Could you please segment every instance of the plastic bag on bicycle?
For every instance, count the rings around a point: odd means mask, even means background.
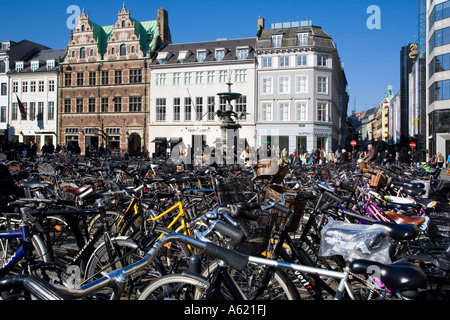
[[[388,232],[382,227],[374,225],[352,224],[334,220],[330,217],[326,226],[324,226],[321,232],[321,240],[319,252],[319,256],[328,256],[339,255],[343,256],[345,260],[350,261],[357,259],[365,259],[388,264],[391,263],[389,252],[390,241]]]

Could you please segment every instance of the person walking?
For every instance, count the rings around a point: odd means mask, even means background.
[[[437,167],[439,168],[443,168],[444,160],[444,156],[440,153],[442,152],[438,152],[437,156],[436,157]]]
[[[450,152],[447,159],[447,168],[450,168]]]

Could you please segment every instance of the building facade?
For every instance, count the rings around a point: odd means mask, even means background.
[[[427,127],[428,155],[431,156],[439,152],[443,154],[446,159],[450,152],[450,109],[449,105],[450,97],[450,1],[446,0],[435,0],[433,1],[427,1],[427,38],[426,63],[427,69],[426,73],[427,85]]]
[[[171,42],[167,11],[158,8],[157,20],[140,22],[132,18],[124,6],[118,13],[117,21],[111,26],[100,26],[93,22],[85,12],[78,18],[67,47],[67,54],[62,64],[60,80],[59,113],[58,133],[62,143],[70,147],[78,145],[83,153],[86,147],[95,148],[103,145],[107,150],[120,153],[134,153],[148,147],[148,139],[150,87],[150,74],[149,63],[157,48]]]
[[[59,62],[65,55],[65,49],[47,50],[41,50],[34,57],[29,60],[15,61],[15,68],[9,71],[8,75],[11,83],[9,96],[11,100],[9,118],[9,136],[12,141],[28,143],[30,140],[35,142],[39,151],[47,143],[54,145],[58,144],[57,125],[57,115]],[[21,111],[21,104],[23,108]]]
[[[217,93],[228,92],[228,84],[232,84],[231,90],[241,94],[240,98],[231,102],[234,113],[239,115],[238,123],[242,126],[239,130],[239,138],[245,140],[248,145],[255,146],[255,83],[256,73],[255,38],[244,38],[242,39],[219,39],[215,41],[175,44],[171,44],[159,50],[158,54],[151,64],[150,101],[150,126],[149,131],[150,153],[155,156],[167,153],[179,143],[185,148],[192,148],[199,149],[208,146],[215,146],[222,136],[221,125],[222,121],[217,115],[217,111],[225,111],[226,101]]]
[[[273,148],[281,150],[285,148],[291,153],[295,150],[301,153],[310,152],[319,148],[325,148],[327,152],[345,146],[348,97],[346,89],[347,81],[337,50],[330,36],[319,27],[313,26],[311,21],[305,21],[273,24],[269,30],[264,27],[264,19],[258,18],[257,46],[257,92],[256,133],[257,145],[269,144]]]

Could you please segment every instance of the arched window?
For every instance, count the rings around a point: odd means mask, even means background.
[[[136,47],[135,46],[131,46],[131,53],[135,53],[136,51]]]
[[[120,56],[126,56],[127,52],[126,48],[126,44],[122,44],[120,47]]]
[[[122,28],[126,27],[125,26],[125,20],[123,20],[122,23]]]
[[[115,53],[115,47],[111,48],[111,55],[114,55]]]
[[[94,50],[92,49],[90,49],[90,56],[94,56]]]
[[[87,48],[83,47],[81,48],[80,49],[80,59],[85,59],[86,57],[86,49]]]
[[[85,30],[85,25],[82,25],[81,28],[81,32],[84,32]]]
[[[74,58],[76,54],[75,55],[75,51],[71,51],[73,52],[71,54],[72,58]]]

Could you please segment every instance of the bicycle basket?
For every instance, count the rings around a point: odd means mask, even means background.
[[[303,214],[306,204],[306,199],[294,200],[292,196],[287,195],[285,198],[285,206],[293,210],[294,212],[289,226],[288,227],[288,232],[294,232],[298,230]],[[287,188],[276,185],[271,185],[267,187],[265,195],[265,200],[266,200],[272,197],[276,200],[274,201],[281,203],[281,195],[286,192],[296,192]],[[286,222],[288,215],[284,213],[280,212],[276,210],[271,210],[274,215],[276,215],[276,219],[274,225],[274,229],[278,231],[282,229]]]
[[[225,181],[221,182],[218,186],[218,190],[220,198],[223,204],[231,204],[239,202],[245,202],[249,199],[246,199],[246,191],[250,191],[251,186],[249,184],[249,180],[242,178],[230,178]]]
[[[272,226],[274,220],[270,214],[261,210],[253,210],[252,212],[258,216],[258,220],[254,221],[243,219],[238,217],[234,219],[239,223],[239,224],[245,235],[245,238],[242,242],[235,246],[234,250],[238,252],[246,255],[257,256],[261,256],[263,252],[267,251],[271,234]]]

